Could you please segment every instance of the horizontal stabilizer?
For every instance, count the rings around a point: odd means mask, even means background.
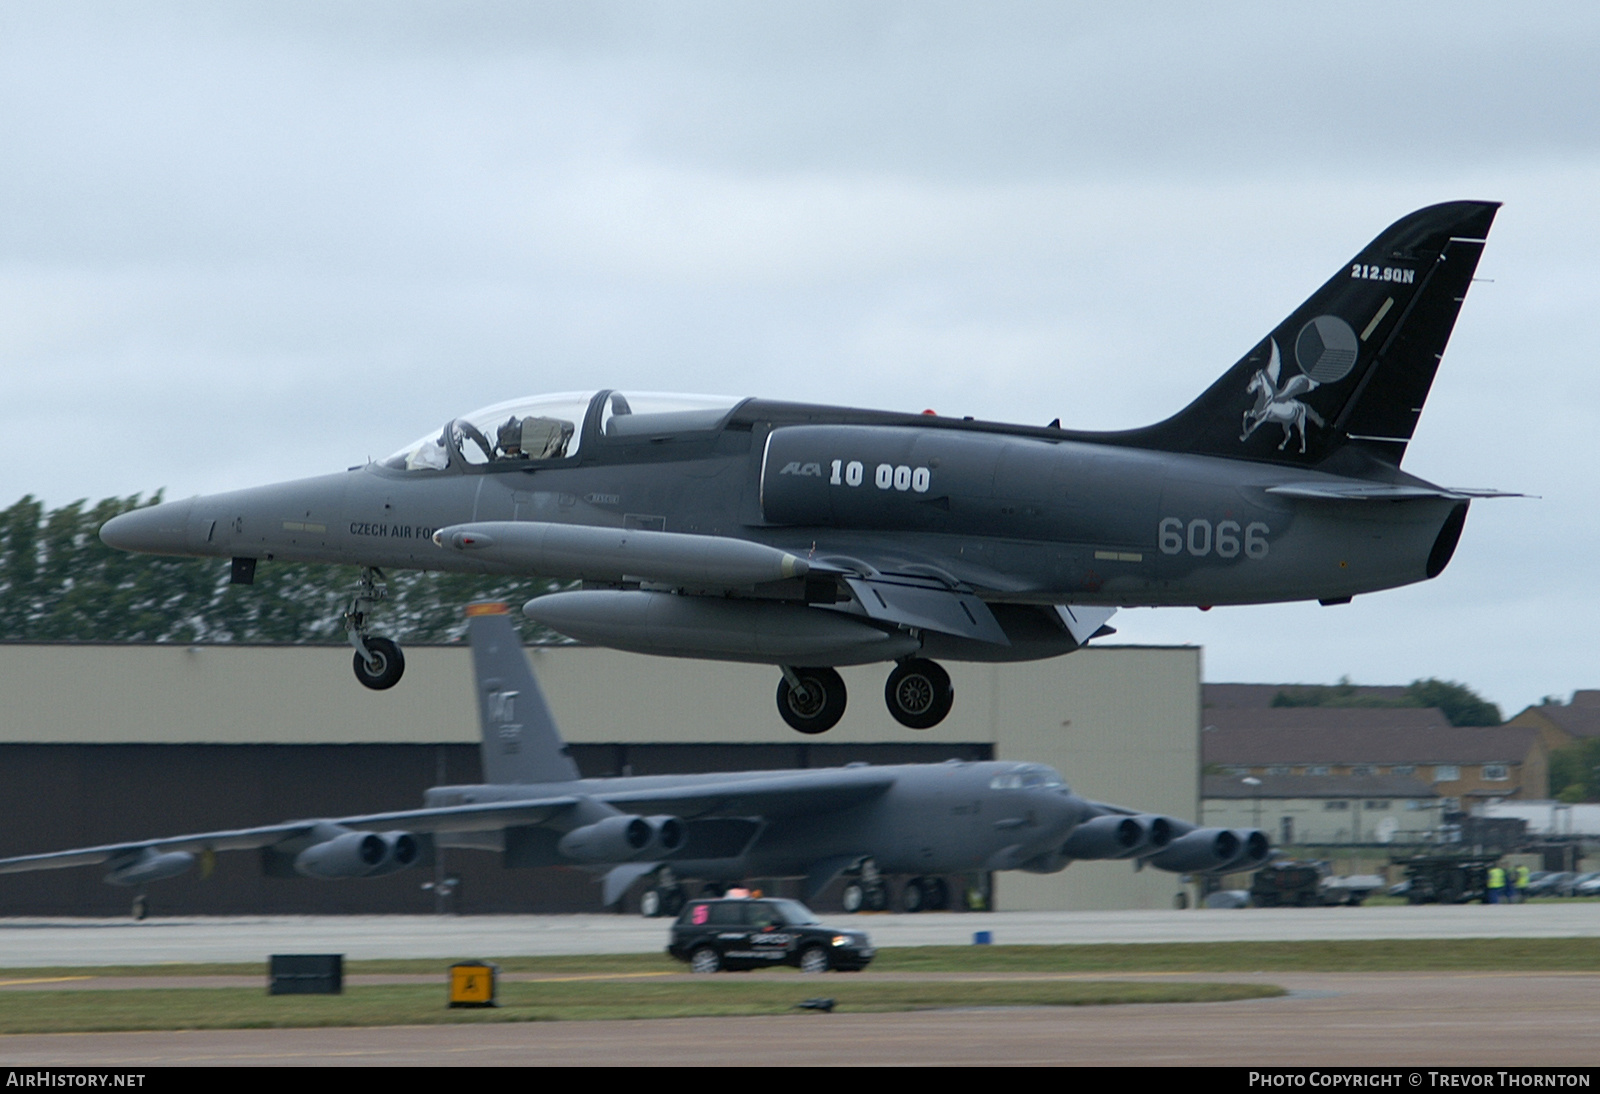
[[[481,522],[445,527],[433,535],[434,542],[445,549],[463,552],[512,572],[531,573],[550,578],[618,582],[630,579],[714,588],[742,588],[806,575],[811,568],[804,559],[770,546],[736,539],[648,530],[593,527],[542,522]]]
[[[1284,484],[1266,488],[1266,493],[1280,496],[1316,500],[1381,500],[1394,501],[1420,499],[1464,500],[1505,497],[1526,497],[1524,494],[1485,489],[1437,487],[1425,484],[1371,483],[1351,480],[1346,482],[1308,482]]]

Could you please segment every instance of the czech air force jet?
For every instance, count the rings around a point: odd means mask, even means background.
[[[346,617],[358,678],[373,689],[394,685],[404,668],[399,648],[369,630],[384,566],[581,580],[582,587],[529,600],[526,615],[574,639],[639,652],[779,665],[778,710],[797,731],[821,733],[839,721],[847,696],[835,666],[893,660],[885,695],[894,718],[915,729],[938,724],[954,701],[949,678],[935,660],[1023,661],[1068,653],[1097,636],[1118,606],[1203,606],[1317,599],[1325,604],[1438,576],[1454,553],[1471,499],[1495,492],[1437,487],[1400,469],[1498,205],[1461,201],[1422,209],[1392,224],[1192,403],[1155,426],[1100,433],[818,405],[604,390],[506,402],[455,419],[388,458],[345,473],[154,506],[115,518],[101,529],[105,542],[130,551],[233,557],[233,580],[249,584],[258,559],[361,564],[364,576]]]
[[[1209,828],[1079,798],[1047,765],[1013,762],[960,762],[695,775],[583,778],[570,758],[503,603],[468,606],[486,784],[431,788],[421,809],[372,815],[319,819],[126,843],[0,860],[0,874],[89,865],[108,865],[107,883],[139,887],[189,870],[198,858],[225,851],[257,850],[267,875],[338,879],[382,876],[430,860],[435,846],[498,851],[506,867],[567,866],[589,870],[603,880],[603,902],[614,905],[637,880],[654,875],[641,903],[647,914],[676,914],[685,897],[681,882],[692,878],[718,884],[758,877],[803,878],[807,901],[840,875],[851,875],[846,902],[882,909],[884,874],[913,875],[906,892],[911,907],[942,907],[948,896],[940,875],[1016,869],[1057,872],[1076,859],[1125,859],[1171,871],[1222,873],[1255,869],[1271,854],[1262,831]]]

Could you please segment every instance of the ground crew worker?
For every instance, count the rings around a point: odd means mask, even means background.
[[[1515,903],[1521,903],[1525,902],[1530,879],[1530,869],[1525,865],[1519,865],[1515,871]]]
[[[1498,904],[1505,900],[1506,871],[1497,864],[1488,871],[1487,888],[1487,902],[1491,904]]]

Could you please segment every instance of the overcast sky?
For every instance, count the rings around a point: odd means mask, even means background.
[[[38,2],[0,1],[0,427],[11,441],[0,475],[0,507],[29,492],[51,504],[164,489],[172,498],[336,470],[388,453],[459,412],[518,395],[606,386],[750,394],[1101,429],[1163,418],[1197,394],[1387,224],[1418,206],[1462,197],[1505,201],[1405,465],[1432,481],[1538,493],[1542,499],[1475,503],[1456,560],[1439,580],[1333,607],[1129,610],[1113,621],[1126,640],[1204,645],[1208,680],[1395,682],[1432,675],[1469,682],[1507,710],[1600,683],[1596,337],[1600,236],[1600,4],[1416,4],[714,3]]]

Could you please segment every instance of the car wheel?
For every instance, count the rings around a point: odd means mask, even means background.
[[[706,974],[715,973],[721,970],[722,964],[720,956],[715,949],[708,946],[704,946],[695,950],[691,955],[690,962],[691,971],[696,974]]]
[[[827,953],[821,946],[810,946],[800,955],[799,968],[802,973],[811,974],[827,972],[830,966],[830,961]]]

